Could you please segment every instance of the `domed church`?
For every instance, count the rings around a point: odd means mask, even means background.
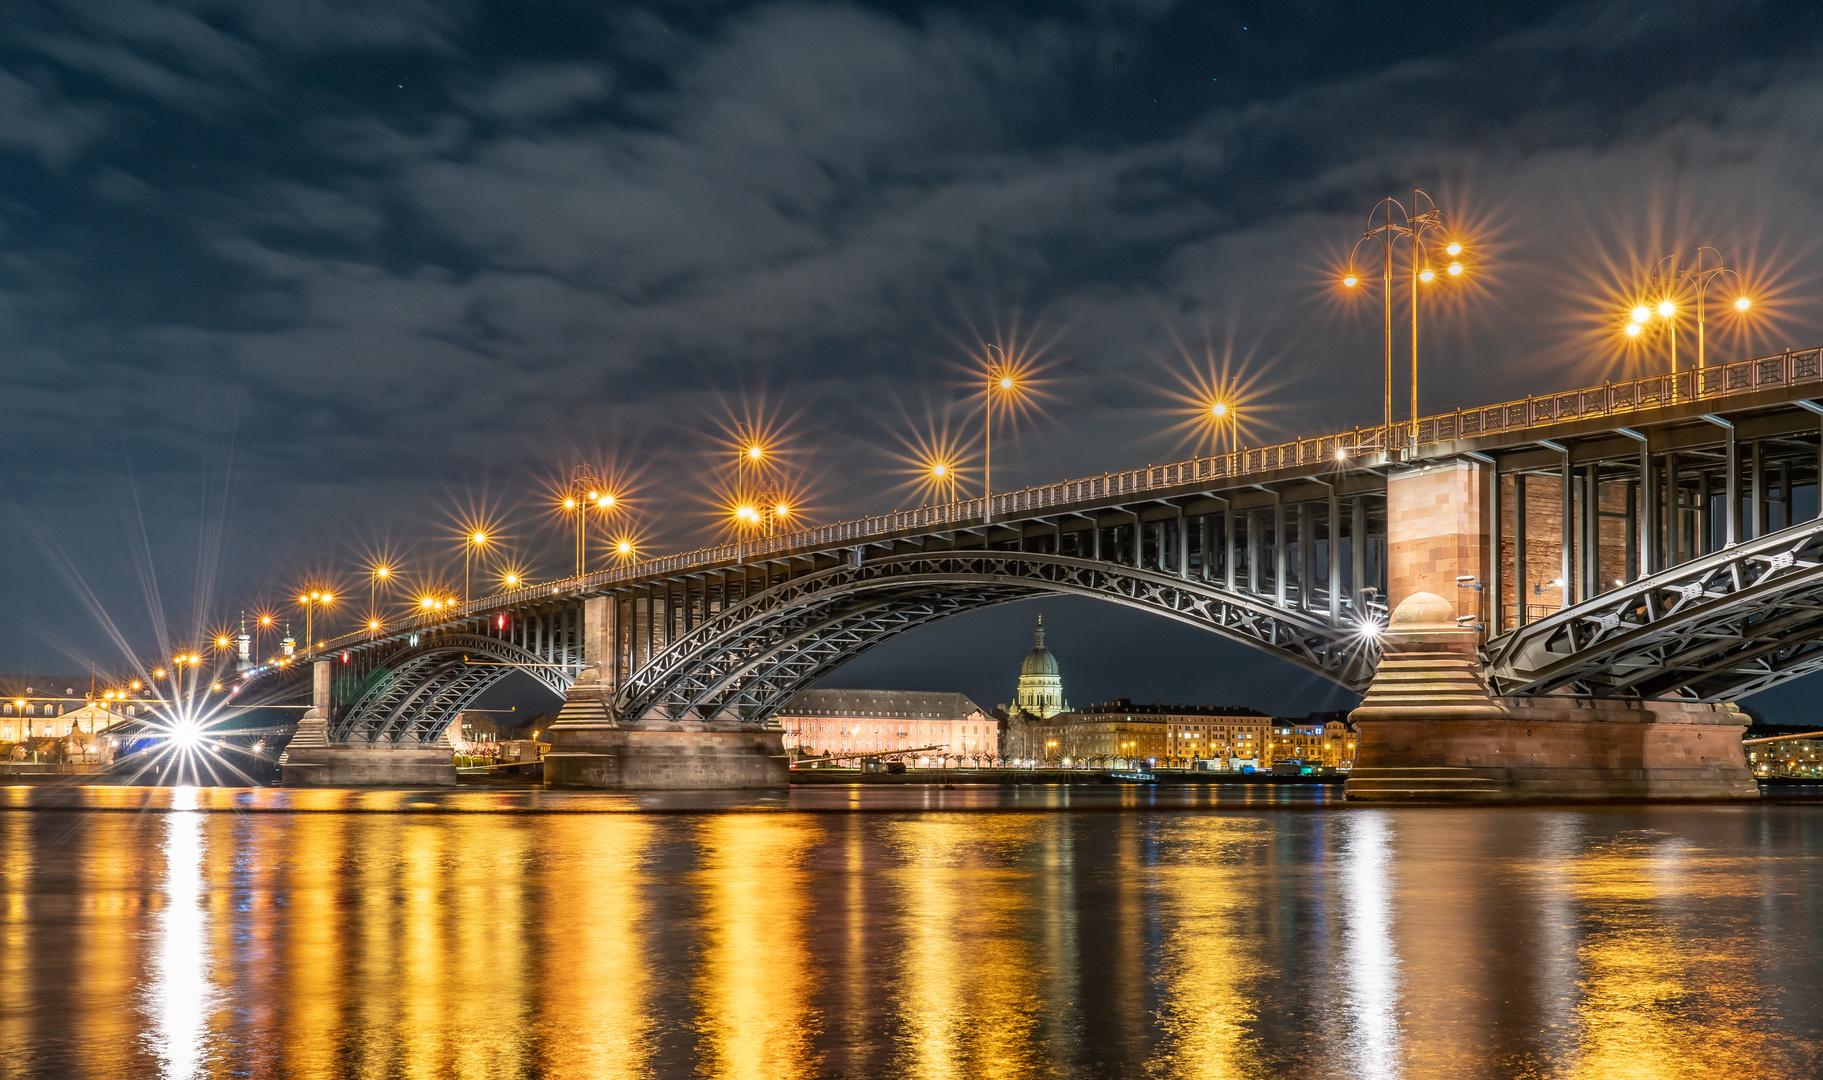
[[[1045,645],[1045,632],[1040,614],[1035,633],[1034,646],[1022,663],[1016,691],[1015,704],[1019,710],[1043,720],[1069,709],[1064,697],[1058,661]]]

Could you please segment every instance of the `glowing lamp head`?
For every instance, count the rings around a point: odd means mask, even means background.
[[[1657,314],[1662,318],[1669,319],[1676,313],[1676,306],[1671,300],[1664,300],[1657,307]]]
[[[1011,389],[1014,385],[1014,380],[1009,376],[1002,376],[998,381],[999,387],[1004,390]]]
[[[938,478],[942,478],[946,476],[948,472],[948,466],[943,463],[937,463],[932,466],[932,475]]]
[[[1340,461],[1345,461],[1348,456],[1346,450],[1342,448],[1337,448],[1334,453],[1335,460]]]
[[[321,594],[319,602],[325,604],[333,602],[334,596],[326,592]]]
[[[368,625],[370,630],[379,630],[381,623],[376,619],[370,619]]]
[[[1224,402],[1217,402],[1211,406],[1211,412],[1212,416],[1219,419],[1225,417],[1230,410],[1228,404]]]
[[[216,643],[218,647],[228,647],[231,641],[225,636],[221,636],[216,639]]]
[[[270,626],[274,619],[269,615],[261,617],[259,621],[261,626]]]
[[[764,454],[763,447],[756,444],[748,447],[746,451],[746,456],[751,460],[758,460],[762,458]]]
[[[385,566],[375,567],[374,573],[377,578],[387,578],[390,574],[390,568]]]
[[[1350,272],[1342,278],[1342,282],[1345,287],[1351,288],[1357,285],[1359,281],[1358,277],[1354,273]]]
[[[1426,266],[1418,275],[1420,280],[1427,283],[1433,280],[1436,276],[1434,270]]]
[[[510,587],[518,585],[519,579],[517,575],[509,573],[503,579],[505,584]]]
[[[1751,305],[1751,300],[1744,296],[1735,299],[1734,306],[1738,311],[1747,311]]]
[[[577,504],[575,498],[566,498],[563,502],[563,506],[566,510],[575,508]]]
[[[1626,333],[1632,337],[1636,337],[1640,335],[1642,328],[1638,322],[1629,322],[1626,328]]]
[[[484,533],[478,531],[472,534],[471,539],[473,543],[478,545],[485,544],[488,538]]]
[[[1631,313],[1631,321],[1635,324],[1641,324],[1651,317],[1651,310],[1645,305],[1635,306]]]
[[[775,514],[782,517],[789,516],[791,509],[788,504],[780,503],[773,508]]]
[[[433,609],[436,605],[436,600],[432,597],[427,596],[420,599],[420,606],[425,609]]]
[[[1456,256],[1460,254],[1462,250],[1462,246],[1460,242],[1453,241],[1447,245],[1445,251],[1451,256]]]
[[[737,515],[744,520],[752,520],[757,519],[758,515],[756,510],[750,506],[740,506],[737,511]]]
[[[162,667],[154,670],[153,674],[155,678],[165,678],[165,671]]]
[[[616,547],[617,553],[621,555],[627,555],[631,553],[633,548],[630,542],[626,541],[620,541]]]
[[[136,680],[130,684],[130,688],[136,691],[140,689],[142,684]]]
[[[1459,276],[1463,271],[1462,265],[1458,262],[1451,262],[1447,269],[1448,273],[1452,276]]]

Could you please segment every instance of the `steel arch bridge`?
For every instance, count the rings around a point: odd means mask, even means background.
[[[558,674],[546,657],[511,641],[472,632],[420,637],[417,644],[375,655],[357,674],[351,673],[332,680],[333,703],[328,737],[335,743],[434,742],[462,711],[470,707],[481,694],[516,671],[530,675],[558,696],[564,695],[573,679]]]
[[[375,634],[355,633],[326,643],[334,693],[318,693],[338,743],[430,741],[486,688],[518,669],[562,695],[591,667],[606,693],[590,693],[588,708],[617,722],[717,719],[763,724],[795,690],[892,636],[961,612],[1038,595],[1084,595],[1153,612],[1251,645],[1353,689],[1370,680],[1378,651],[1355,638],[1362,623],[1383,620],[1390,561],[1422,559],[1437,544],[1406,522],[1414,508],[1388,505],[1392,480],[1451,460],[1481,469],[1481,530],[1464,532],[1457,622],[1485,632],[1484,673],[1495,694],[1716,701],[1740,697],[1823,667],[1823,531],[1815,521],[1795,524],[1794,491],[1823,490],[1823,350],[1810,350],[1443,414],[1389,429],[1357,430],[833,523],[635,562],[468,602]],[[274,684],[304,677],[305,664],[260,674]],[[606,608],[601,640],[591,639],[590,606]]]
[[[626,680],[614,697],[614,714],[631,720],[734,719],[751,723],[769,720],[791,697],[840,664],[899,634],[962,612],[1041,595],[1083,595],[1158,614],[1256,647],[1356,691],[1370,682],[1378,656],[1376,639],[1353,626],[1331,624],[1325,619],[1245,594],[1134,567],[1047,554],[985,552],[901,556],[834,568],[783,582],[724,610],[674,642]]]

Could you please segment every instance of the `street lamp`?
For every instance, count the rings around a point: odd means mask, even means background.
[[[990,344],[985,348],[990,358],[986,384],[984,408],[984,440],[985,456],[984,479],[984,523],[992,521],[991,482],[992,454],[992,422],[996,393],[1003,397],[1016,396],[1020,391],[1018,372],[1000,346]]]
[[[1411,354],[1410,395],[1411,427],[1409,445],[1416,450],[1418,409],[1418,284],[1435,281],[1437,274],[1428,261],[1423,237],[1430,231],[1451,229],[1448,216],[1438,209],[1429,192],[1414,188],[1411,210],[1391,196],[1380,201],[1368,215],[1371,223],[1376,213],[1383,214],[1382,223],[1365,230],[1350,256],[1349,268],[1341,280],[1344,287],[1353,289],[1362,281],[1354,269],[1354,257],[1363,242],[1378,240],[1383,250],[1384,364],[1384,429],[1386,433],[1386,450],[1390,455],[1393,424],[1393,392],[1392,275],[1394,248],[1401,236],[1409,240],[1411,260]],[[1464,250],[1461,241],[1452,239],[1442,249],[1452,259],[1445,268],[1448,278],[1459,278],[1465,270],[1459,258]],[[1418,213],[1417,207],[1420,196],[1430,209]],[[1398,221],[1392,217],[1395,210],[1401,215]]]
[[[390,566],[383,564],[375,564],[370,567],[370,602],[369,609],[370,613],[376,610],[377,596],[377,584],[380,580],[389,579],[392,571]]]
[[[305,656],[311,655],[314,649],[313,616],[316,608],[333,603],[334,597],[328,591],[314,590],[299,596],[298,602],[305,609],[307,622]]]
[[[1679,271],[1677,277],[1695,283],[1697,292],[1698,332],[1698,370],[1706,367],[1705,339],[1706,333],[1705,302],[1707,285],[1722,274],[1734,277],[1737,288],[1741,286],[1741,280],[1737,272],[1721,263],[1720,251],[1712,247],[1700,246],[1695,250],[1696,264],[1694,268]],[[1736,311],[1745,314],[1750,308],[1753,302],[1742,293],[1732,304]],[[1705,251],[1714,253],[1717,265],[1707,268],[1703,268],[1703,255]]]
[[[465,538],[464,546],[465,562],[464,590],[463,599],[465,603],[470,599],[470,571],[472,555],[476,548],[484,547],[490,543],[490,539],[487,534],[481,531],[476,531]]]

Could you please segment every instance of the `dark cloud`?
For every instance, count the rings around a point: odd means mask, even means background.
[[[74,549],[101,596],[137,595],[113,510],[132,492],[145,512],[149,565],[176,581],[192,575],[199,515],[220,513],[197,486],[235,448],[222,554],[191,592],[221,608],[286,588],[304,571],[349,565],[364,543],[436,536],[460,506],[489,503],[511,517],[524,557],[561,569],[564,541],[540,524],[541,484],[579,460],[618,452],[645,484],[643,531],[654,546],[692,547],[710,536],[703,500],[713,431],[761,389],[788,414],[820,514],[883,509],[906,425],[961,421],[955,367],[977,335],[1018,322],[1048,342],[1048,403],[996,462],[1006,483],[1127,466],[1188,450],[1166,413],[1190,355],[1233,350],[1271,392],[1255,416],[1285,433],[1372,422],[1379,393],[1373,318],[1339,305],[1327,286],[1375,198],[1420,183],[1432,188],[1478,240],[1476,284],[1427,320],[1427,408],[1599,381],[1628,369],[1608,345],[1605,303],[1659,253],[1701,242],[1721,245],[1765,286],[1770,317],[1727,349],[1768,350],[1816,338],[1823,116],[1816,15],[1775,5],[1667,8],[1627,2],[1417,10],[1394,26],[1344,4],[1258,12],[1173,4],[882,6],[782,2],[604,11],[595,6],[196,3],[25,6],[0,45],[0,348],[8,358],[7,487]],[[51,625],[61,602],[30,556],[8,569],[7,595]],[[883,653],[907,674],[967,626]],[[107,648],[73,613],[59,638]],[[0,655],[30,655],[35,638],[0,635]],[[1082,697],[1149,693],[1110,679]]]

